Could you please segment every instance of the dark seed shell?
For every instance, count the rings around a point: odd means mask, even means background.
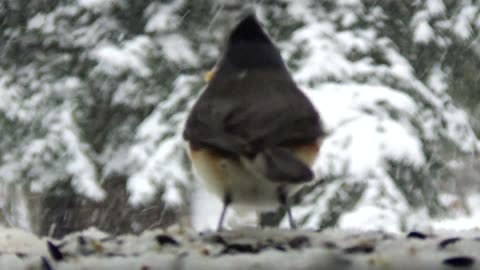
[[[42,264],[42,269],[45,270],[54,270],[54,269],[51,265],[49,261],[46,257],[42,256],[41,258]]]
[[[428,238],[427,237],[427,235],[421,232],[415,231],[411,231],[413,232],[408,233],[407,238],[424,239]]]
[[[226,254],[245,253],[258,253],[259,251],[258,249],[253,246],[249,244],[245,244],[233,243],[234,244],[229,244],[222,250],[221,254]]]
[[[465,256],[460,256],[456,257],[453,257],[443,260],[443,264],[448,265],[454,267],[469,267],[473,265],[475,261],[474,260],[473,258]]]
[[[166,245],[179,246],[180,244],[179,242],[172,237],[168,235],[158,235],[156,236],[156,240],[161,246]]]
[[[343,251],[348,254],[361,253],[372,253],[375,249],[376,248],[372,245],[368,244],[360,244],[362,245],[358,245],[345,248]]]
[[[55,261],[59,261],[64,259],[64,256],[60,250],[56,245],[49,241],[47,241],[47,244],[48,250],[51,256]]]
[[[302,248],[311,246],[310,239],[306,236],[301,235],[293,238],[288,242],[289,246],[293,249],[300,249]]]
[[[448,246],[453,244],[463,239],[460,237],[452,237],[454,238],[450,238],[442,240],[438,245],[440,249],[444,249]]]

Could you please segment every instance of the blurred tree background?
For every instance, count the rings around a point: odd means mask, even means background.
[[[478,1],[460,0],[375,1],[371,0],[313,1],[171,0],[167,1],[85,0],[0,0],[0,196],[3,223],[28,229],[43,235],[61,236],[69,232],[92,226],[114,233],[133,232],[178,223],[189,225],[194,211],[191,207],[196,188],[181,138],[182,124],[188,109],[204,85],[203,74],[214,65],[226,34],[246,8],[253,8],[269,33],[278,44],[295,78],[316,104],[325,121],[329,134],[316,167],[319,181],[297,196],[294,212],[304,226],[315,228],[351,224],[353,220],[370,219],[372,225],[388,224],[388,228],[406,229],[427,218],[469,212],[469,206],[465,199],[471,193],[480,193],[478,157],[480,126],[480,96],[478,71],[480,67],[480,5]]]

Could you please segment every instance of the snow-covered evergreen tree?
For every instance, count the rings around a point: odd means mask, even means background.
[[[313,227],[330,225],[338,223],[342,226],[355,226],[360,221],[374,228],[392,224],[394,229],[413,225],[427,217],[447,211],[438,198],[438,187],[448,176],[445,169],[448,160],[462,154],[475,154],[478,150],[478,141],[468,122],[468,116],[461,110],[457,109],[446,92],[448,85],[441,65],[446,65],[442,59],[433,55],[447,52],[449,47],[431,48],[429,57],[420,58],[415,50],[420,50],[422,45],[436,35],[424,29],[419,20],[420,14],[429,8],[441,12],[443,1],[419,1],[412,3],[397,1],[372,2],[366,1],[332,1],[330,5],[298,4],[293,11],[303,14],[305,26],[295,31],[292,37],[293,45],[292,55],[301,49],[306,56],[300,64],[295,76],[308,89],[332,132],[326,141],[318,165],[319,175],[326,175],[325,183],[319,185],[302,199],[302,205],[298,208],[306,223]],[[473,25],[478,18],[478,7],[475,16],[468,19],[467,25]],[[451,17],[444,17],[444,21],[454,21],[457,15],[453,11]],[[459,9],[466,8],[461,3],[457,3]]]
[[[432,216],[449,210],[439,197],[439,185],[448,179],[448,162],[462,155],[477,153],[479,145],[466,113],[455,105],[450,95],[457,91],[473,91],[477,78],[471,64],[465,66],[454,58],[460,54],[469,63],[479,63],[478,32],[480,28],[478,1],[425,0],[421,1],[366,1],[354,0],[330,1],[219,1],[203,0],[141,1],[103,0],[36,1],[27,5],[25,1],[2,0],[0,4],[1,32],[0,56],[0,180],[3,186],[22,185],[28,194],[57,194],[65,185],[93,203],[93,209],[103,202],[114,201],[119,191],[110,189],[112,181],[120,181],[130,204],[139,208],[163,202],[168,208],[187,208],[195,187],[181,139],[182,125],[187,111],[203,86],[203,74],[216,62],[225,33],[235,23],[244,6],[253,6],[268,31],[277,42],[295,78],[317,106],[329,131],[316,166],[319,182],[299,196],[294,213],[307,227],[355,226],[364,218],[372,227],[383,226],[394,229],[415,224],[415,218]],[[124,203],[106,204],[102,220],[118,218],[107,214],[122,211]],[[136,224],[134,211],[126,228],[141,230],[152,224]],[[41,223],[43,209],[38,209],[34,223]],[[70,191],[57,196],[74,196]]]

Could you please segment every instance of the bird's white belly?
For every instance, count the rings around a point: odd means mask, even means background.
[[[194,170],[196,174],[205,184],[209,191],[216,194],[223,200],[228,192],[232,200],[231,206],[239,211],[250,210],[256,210],[260,212],[274,210],[279,206],[279,188],[282,187],[290,194],[298,190],[302,186],[299,184],[290,184],[274,182],[258,174],[253,173],[244,166],[240,161],[216,156],[211,151],[205,150],[190,152]]]

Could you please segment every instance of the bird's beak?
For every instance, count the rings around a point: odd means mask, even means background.
[[[205,82],[207,82],[207,83],[211,81],[211,80],[215,74],[216,70],[216,67],[213,67],[212,69],[205,73],[204,78]]]

